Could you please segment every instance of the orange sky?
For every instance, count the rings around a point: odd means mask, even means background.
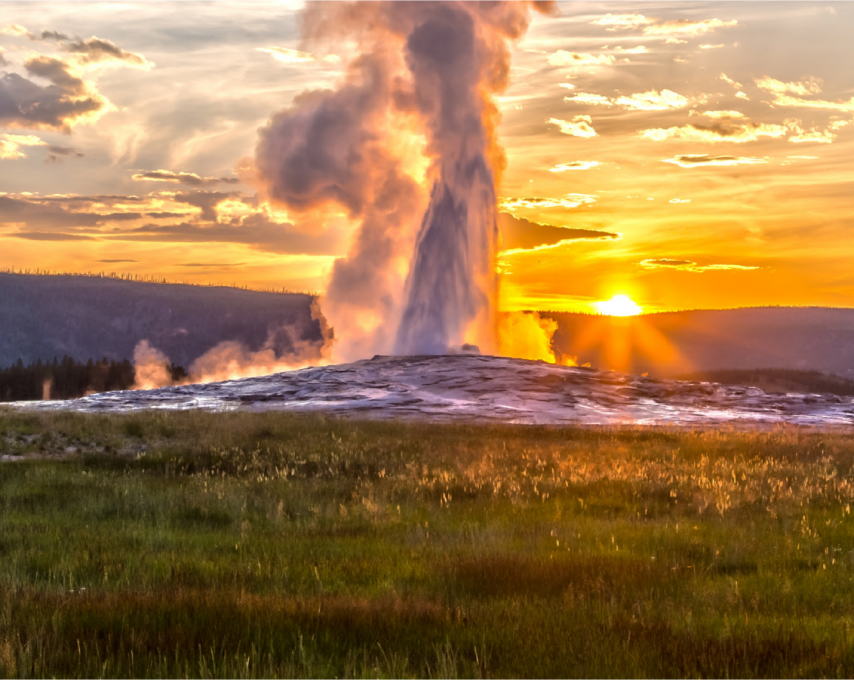
[[[498,102],[503,118],[498,132],[509,162],[500,189],[503,215],[502,305],[505,309],[596,310],[595,303],[625,293],[648,311],[780,304],[854,306],[854,275],[849,264],[854,250],[854,124],[854,82],[850,36],[854,5],[843,3],[572,3],[561,4],[558,16],[537,16],[513,54],[513,80]],[[0,168],[0,268],[152,274],[178,280],[322,291],[332,261],[346,252],[351,226],[344,215],[325,215],[323,231],[304,216],[299,219],[259,202],[244,160],[253,155],[258,128],[303,90],[334,84],[346,64],[346,54],[320,56],[298,51],[298,4],[248,2],[158,4],[6,3],[0,32]]]

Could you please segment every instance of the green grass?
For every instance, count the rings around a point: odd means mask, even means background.
[[[357,422],[280,414],[145,413],[121,416],[0,412],[0,577],[0,676],[252,676],[595,676],[840,676],[854,675],[854,523],[852,519],[854,440],[848,434],[784,429],[752,433],[626,428],[578,429]]]

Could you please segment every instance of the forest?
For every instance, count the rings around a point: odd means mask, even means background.
[[[119,362],[105,358],[97,361],[78,362],[66,355],[60,360],[55,358],[49,363],[38,360],[26,366],[20,359],[10,367],[0,370],[0,401],[30,401],[48,399],[75,399],[91,393],[131,389],[135,382],[135,368],[127,358]],[[168,368],[175,383],[187,377],[186,369],[170,363]]]

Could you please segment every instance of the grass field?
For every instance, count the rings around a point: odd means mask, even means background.
[[[785,429],[752,433],[650,429],[572,429],[355,422],[279,414],[146,413],[121,416],[0,412],[0,616],[0,676],[471,676],[820,676],[854,676],[854,479],[854,440],[850,435]]]

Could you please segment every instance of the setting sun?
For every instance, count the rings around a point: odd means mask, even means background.
[[[627,295],[616,295],[609,300],[596,303],[595,306],[600,314],[611,316],[633,316],[642,313],[642,308],[633,301]]]

